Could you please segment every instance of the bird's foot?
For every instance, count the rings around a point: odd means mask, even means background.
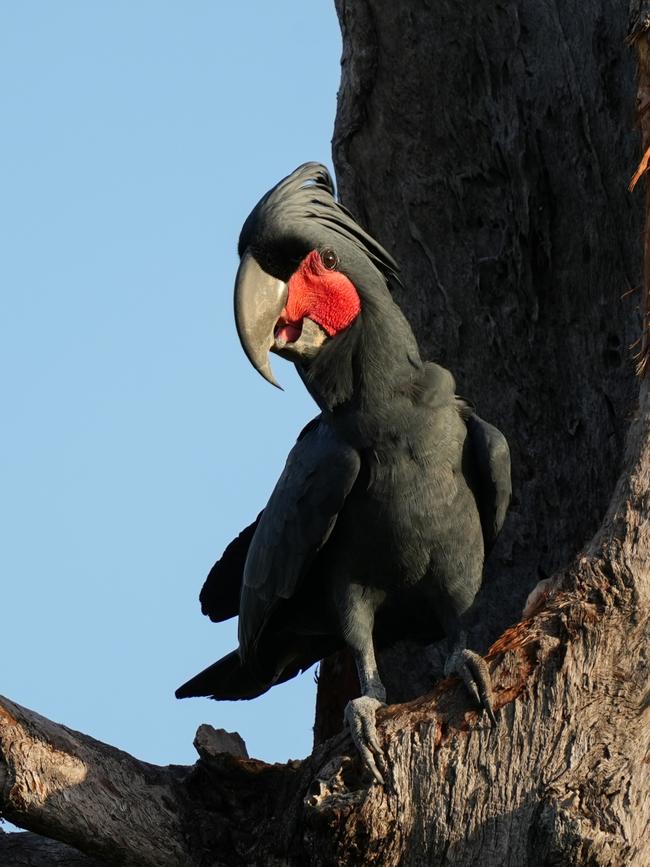
[[[493,708],[493,696],[490,672],[487,663],[483,657],[465,647],[462,641],[447,659],[444,668],[445,676],[455,675],[461,678],[478,706],[484,709],[493,726],[497,723]]]
[[[353,741],[361,757],[363,765],[370,773],[378,784],[385,785],[386,765],[377,733],[375,715],[378,708],[385,706],[383,702],[370,696],[362,696],[348,702],[344,714],[345,720],[350,729]]]

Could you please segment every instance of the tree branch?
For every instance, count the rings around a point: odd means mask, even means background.
[[[240,737],[201,726],[194,741],[201,758],[194,766],[156,766],[51,721],[0,696],[0,814],[20,827],[55,838],[107,863],[165,867],[267,863],[268,852],[288,852],[302,811],[302,800],[314,776],[312,761],[273,765],[245,758],[245,747]],[[323,749],[312,758],[316,763],[326,761]],[[341,741],[340,737],[329,742],[330,749]],[[264,852],[257,862],[255,852]]]
[[[182,817],[183,798],[180,786],[182,772],[175,768],[160,768],[140,761],[121,751],[54,723],[5,699],[0,697],[0,766],[4,769],[1,806],[3,815],[14,823],[31,831],[53,837],[106,860],[116,859],[117,853],[128,853],[134,863],[151,865],[174,865],[191,863]]]
[[[107,867],[106,862],[90,858],[72,847],[66,845],[29,832],[7,834],[0,829],[0,862],[3,867]]]

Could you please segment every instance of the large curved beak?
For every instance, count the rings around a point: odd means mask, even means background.
[[[242,257],[235,281],[234,306],[237,331],[243,349],[255,369],[269,382],[279,388],[271,369],[269,359],[269,352],[275,341],[274,331],[288,297],[288,288],[286,283],[266,273],[248,250]]]

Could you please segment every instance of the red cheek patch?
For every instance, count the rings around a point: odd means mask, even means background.
[[[281,317],[288,323],[299,323],[305,316],[318,323],[329,335],[333,336],[348,327],[358,315],[361,309],[359,296],[352,282],[341,272],[325,268],[318,251],[314,250],[306,256],[288,282],[288,300]]]

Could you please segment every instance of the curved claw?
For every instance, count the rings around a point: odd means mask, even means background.
[[[377,709],[384,706],[382,702],[369,696],[362,696],[348,702],[344,714],[345,720],[349,727],[353,741],[360,755],[363,764],[378,784],[385,785],[385,781],[387,768],[377,733],[375,715]]]
[[[497,721],[493,708],[493,695],[489,668],[484,658],[473,651],[460,647],[455,650],[447,660],[445,666],[445,675],[455,675],[461,678],[477,705],[484,709],[492,724],[497,726]]]

